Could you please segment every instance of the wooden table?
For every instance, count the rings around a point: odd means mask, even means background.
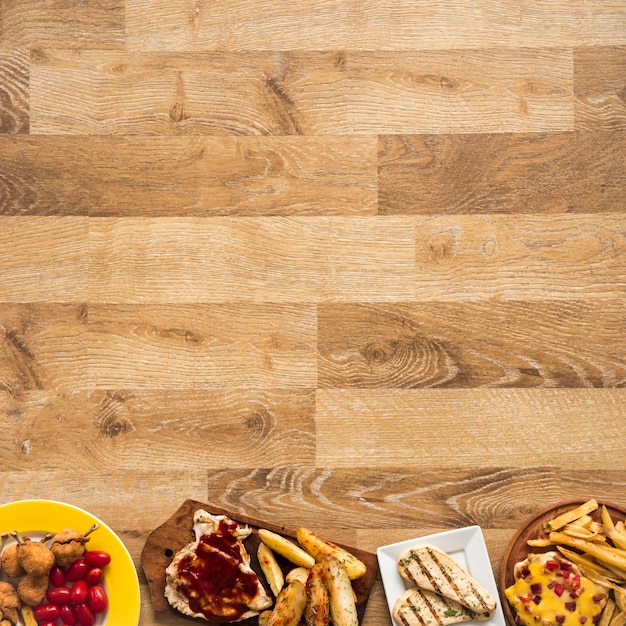
[[[190,497],[292,527],[305,524],[333,538],[367,549],[424,534],[476,524],[482,526],[496,576],[508,538],[530,513],[560,499],[593,496],[626,506],[626,6],[622,0],[554,0],[550,2],[371,1],[105,0],[88,3],[4,0],[0,5],[0,348],[1,502],[44,497],[76,504],[104,519],[123,538],[137,566],[147,535]],[[391,624],[379,579],[374,587],[363,626]],[[140,570],[143,596],[141,626],[185,624],[180,618],[154,615]]]

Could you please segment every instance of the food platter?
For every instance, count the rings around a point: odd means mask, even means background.
[[[515,626],[515,615],[504,595],[504,590],[514,583],[514,567],[516,563],[525,559],[529,552],[542,552],[553,550],[554,547],[541,548],[537,547],[529,547],[527,543],[528,539],[537,538],[542,532],[544,523],[570,510],[583,504],[586,500],[582,499],[570,499],[561,501],[539,510],[526,519],[512,537],[504,553],[500,575],[500,591],[504,614],[508,624]],[[613,519],[626,519],[626,508],[600,500],[600,504],[605,506]],[[599,519],[600,514],[599,510],[591,514],[594,518]]]
[[[435,546],[445,552],[451,557],[471,576],[485,587],[497,599],[498,593],[482,531],[479,526],[472,526],[420,537],[392,544],[378,548],[377,553],[382,580],[390,614],[397,599],[408,587],[409,583],[400,575],[397,566],[397,557],[405,549],[418,544],[429,544]],[[476,626],[480,624],[487,626],[506,626],[500,602],[497,602],[496,611],[489,621],[464,622],[466,624]]]
[[[140,609],[140,593],[138,576],[131,557],[125,546],[113,530],[102,521],[86,511],[72,505],[50,500],[22,500],[0,506],[0,532],[5,533],[15,529],[23,536],[38,539],[49,533],[57,533],[66,528],[74,528],[83,531],[95,523],[99,525],[98,529],[90,535],[88,546],[89,550],[103,550],[111,554],[111,561],[106,568],[105,585],[109,599],[108,610],[97,617],[96,626],[123,624],[138,624]]]
[[[194,539],[193,526],[193,516],[195,511],[202,509],[215,515],[225,515],[240,524],[249,526],[252,531],[251,535],[244,540],[244,544],[250,556],[252,569],[263,579],[260,566],[256,555],[260,539],[257,532],[261,527],[295,540],[296,531],[280,525],[250,517],[216,505],[187,499],[172,516],[151,532],[147,539],[141,555],[141,563],[151,595],[151,600],[154,610],[160,612],[170,612],[181,618],[205,624],[210,624],[206,620],[189,617],[175,611],[169,604],[164,594],[165,588],[165,571],[176,553]],[[352,582],[356,598],[357,612],[361,623],[378,568],[378,562],[375,554],[336,542],[342,547],[348,550],[367,565],[367,570],[364,576]],[[247,626],[255,626],[259,620],[254,617],[237,623]],[[279,558],[279,563],[285,573],[294,566]],[[327,538],[334,542],[332,537]]]

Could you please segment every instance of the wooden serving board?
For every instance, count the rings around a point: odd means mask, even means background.
[[[205,620],[193,618],[183,615],[172,608],[164,596],[165,584],[165,571],[176,553],[195,538],[193,531],[193,516],[196,510],[203,509],[212,514],[226,515],[238,523],[248,525],[253,532],[243,542],[251,558],[251,567],[259,576],[269,595],[273,597],[262,573],[256,554],[260,540],[257,533],[259,528],[265,528],[289,538],[295,541],[296,531],[274,524],[243,515],[215,505],[187,499],[170,518],[150,533],[147,539],[141,555],[141,563],[151,595],[152,605],[157,612],[169,611],[193,621],[205,624],[211,624]],[[366,564],[368,570],[364,576],[352,582],[357,600],[357,609],[360,623],[363,618],[369,595],[377,573],[378,563],[376,555],[344,544],[337,544],[351,552]],[[286,573],[295,566],[284,559],[280,555],[276,555],[282,569]],[[255,617],[238,623],[253,626],[259,622]]]
[[[529,553],[540,553],[555,550],[553,546],[542,548],[527,546],[527,540],[537,538],[542,534],[544,523],[562,514],[583,504],[588,500],[578,499],[561,501],[538,511],[528,518],[516,532],[511,539],[505,551],[500,574],[500,591],[503,609],[507,622],[512,626],[516,626],[514,611],[509,604],[503,591],[514,583],[514,567],[516,563],[525,559]],[[614,521],[626,519],[626,508],[598,500],[600,507],[604,504]],[[590,514],[594,519],[600,521],[600,509]]]

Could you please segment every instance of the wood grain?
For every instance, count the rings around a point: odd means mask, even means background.
[[[316,382],[316,329],[315,308],[307,305],[272,305],[265,302],[246,305],[208,305],[150,306],[94,305],[89,308],[89,338],[90,342],[89,365],[91,384],[103,388],[129,387],[133,389],[186,389],[219,386],[239,388],[261,386],[309,387]]]
[[[560,215],[497,216],[467,215],[452,217],[436,216],[416,220],[416,295],[419,299],[436,300],[541,300],[549,293],[549,300],[578,300],[582,298],[623,301],[625,291],[626,233],[623,213],[574,214],[565,222]]]
[[[29,56],[27,51],[23,49],[11,50],[4,50],[0,44],[0,134],[29,133]]]
[[[626,28],[623,6],[619,0],[585,2],[581,0],[557,0],[546,4],[509,0],[487,0],[478,4],[461,4],[452,0],[417,3],[410,0],[390,1],[365,0],[356,3],[345,0],[329,0],[294,3],[287,0],[276,0],[270,4],[258,4],[254,12],[236,0],[226,0],[218,4],[201,2],[133,0],[127,4],[126,15],[128,43],[132,50],[204,51],[208,50],[327,49],[404,50],[448,48],[456,47],[477,48],[500,46],[522,47],[531,45],[541,47],[624,43]]]
[[[376,461],[377,466],[403,468],[407,462],[407,450],[419,451],[425,444],[437,450],[439,454],[427,456],[430,469],[451,467],[470,468],[527,467],[529,458],[541,459],[540,467],[572,470],[581,469],[581,455],[592,466],[605,463],[611,466],[619,462],[624,447],[618,442],[625,394],[623,390],[600,390],[592,395],[579,390],[555,390],[550,392],[494,390],[490,393],[449,390],[445,392],[379,389],[365,393],[360,390],[322,390],[318,391],[316,421],[317,463],[322,466],[354,468]],[[602,448],[591,449],[588,442],[593,440],[598,426],[597,415],[602,415]],[[343,415],[358,415],[359,429],[347,428]],[[524,437],[521,433],[541,433],[541,437]],[[423,465],[418,458],[411,462],[416,467]],[[575,439],[570,436],[569,429],[580,434]],[[516,406],[515,412],[508,411],[507,406]],[[383,439],[385,443],[384,450],[380,444]]]
[[[42,139],[31,135],[20,134],[14,135],[0,136],[0,215],[25,216],[87,216],[90,210],[90,173],[92,161],[92,151],[89,137],[66,137]],[[20,222],[12,219],[17,228]]]
[[[438,132],[521,132],[573,130],[573,55],[571,50],[498,49],[485,52],[464,50],[411,52],[284,52],[176,54],[170,56],[154,52],[139,56],[113,52],[104,58],[96,52],[38,51],[32,58],[30,102],[32,132],[50,134],[146,134],[317,135]]]
[[[625,129],[626,122],[626,46],[576,48],[575,53],[574,75],[575,79],[575,125],[577,129]]]
[[[605,132],[457,134],[419,135],[388,135],[379,137],[379,211],[384,214],[416,214],[420,215],[514,213],[554,214],[571,213],[593,213],[613,210],[626,195],[626,134],[622,131]]]
[[[0,216],[0,272],[2,276],[0,283],[0,302],[31,302],[41,301],[60,302],[83,301],[87,298],[88,244],[88,218],[84,216]]]
[[[376,143],[375,138],[345,137],[310,138],[298,137],[235,137],[115,138],[94,138],[91,147],[93,158],[89,188],[94,200],[90,214],[95,216],[136,215],[140,216],[277,215],[374,215],[377,209],[377,166]]]
[[[124,48],[124,0],[98,0],[87,2],[65,2],[57,0],[3,0],[0,9],[0,47],[22,47],[26,48],[42,46],[109,49]]]
[[[244,218],[159,218],[135,220],[131,218],[92,218],[90,222],[90,294],[97,301],[125,303],[266,301],[283,302],[312,302],[335,298],[388,300],[409,298],[413,296],[414,244],[412,223],[403,218],[381,219],[375,217],[353,218],[334,217]]]
[[[626,352],[613,339],[615,331],[624,327],[626,311],[623,300],[612,300],[595,304],[578,301],[565,302],[455,303],[436,302],[415,304],[355,304],[343,303],[320,305],[318,317],[319,387],[324,388],[414,388],[553,387],[568,388],[624,386],[626,371]]]
[[[238,393],[228,389],[174,391],[170,390],[88,390],[56,395],[43,389],[28,388],[0,397],[3,428],[11,435],[4,438],[0,447],[5,462],[17,471],[52,471],[68,463],[81,468],[81,472],[192,472],[209,466],[226,470],[240,467],[242,457],[249,465],[269,469],[281,465],[285,455],[312,465],[315,457],[314,426],[314,390],[261,389],[241,389]]]

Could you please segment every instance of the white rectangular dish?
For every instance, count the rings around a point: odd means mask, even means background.
[[[480,526],[471,526],[408,540],[378,548],[377,555],[381,576],[390,614],[397,599],[411,585],[398,573],[397,562],[397,556],[405,549],[418,544],[431,544],[447,553],[468,573],[492,593],[497,602],[496,611],[491,620],[465,622],[465,624],[476,626],[506,626],[505,620],[499,598],[496,584],[483,535]],[[397,626],[396,622],[392,617],[392,622]]]

